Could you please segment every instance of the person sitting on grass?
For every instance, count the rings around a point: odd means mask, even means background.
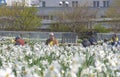
[[[49,39],[46,40],[46,45],[55,46],[53,45],[58,45],[58,41],[57,40],[54,36],[54,33],[50,33],[49,35]]]
[[[91,35],[91,38],[90,36],[89,40],[92,46],[93,45],[97,45],[98,43],[97,42],[97,38],[96,40],[95,35]]]
[[[87,47],[91,45],[91,44],[88,39],[84,38],[86,39],[83,39],[82,43],[83,47]]]
[[[25,41],[21,38],[18,36],[15,38],[15,45],[22,45],[22,47],[25,43]]]
[[[115,34],[114,34],[111,39],[110,42],[111,40],[111,45],[117,45],[119,43],[119,39],[117,35]]]

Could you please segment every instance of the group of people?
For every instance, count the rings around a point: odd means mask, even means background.
[[[83,39],[82,44],[84,47],[87,47],[91,45],[97,45],[98,43],[96,38],[95,35],[91,35],[91,37],[87,39],[85,39],[87,38]],[[117,35],[116,34],[112,34],[114,35],[109,39],[104,39],[104,43],[108,43],[110,45],[115,46],[120,45],[119,39]]]
[[[104,42],[109,42],[109,44],[111,44],[113,46],[120,45],[119,39],[117,35],[115,34],[114,34],[111,39],[105,39]]]
[[[97,45],[98,43],[95,35],[93,34],[87,39],[88,38],[83,39],[82,43],[83,47],[87,47],[91,45]],[[48,45],[52,46],[57,45],[59,45],[58,40],[55,38],[54,33],[50,33],[49,36],[50,37],[46,40],[45,44]],[[109,44],[114,45],[118,45],[119,44],[120,45],[119,39],[116,34],[114,34],[111,39],[107,40],[109,39],[104,39],[104,42],[109,42]],[[21,37],[17,36],[14,41],[15,41],[15,45],[23,45],[21,46],[25,45],[26,41],[25,43],[25,39],[24,41]]]
[[[48,45],[53,46],[54,45],[58,45],[58,40],[54,37],[54,33],[50,33],[49,36],[50,37],[46,40],[45,44]],[[14,42],[15,40],[15,45],[22,45],[22,46],[26,44],[24,43],[26,43],[24,39],[23,40],[20,36],[16,36]]]
[[[87,40],[87,38],[83,39],[82,43],[83,47],[87,47],[91,45],[96,45],[97,44],[97,40],[95,36],[95,35],[92,34]]]

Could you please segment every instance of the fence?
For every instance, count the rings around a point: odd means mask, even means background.
[[[120,40],[120,33],[101,33],[97,33],[97,39],[100,40],[109,39],[115,34],[117,35]]]
[[[49,33],[51,32],[31,32],[17,31],[0,31],[0,36],[5,37],[10,37],[14,38],[19,35],[21,35],[22,38],[26,38],[30,39],[34,40],[32,39],[36,40],[40,40],[45,41],[48,37],[49,39]],[[66,36],[71,36],[72,35],[72,37],[70,38],[74,39],[75,37],[76,40],[68,40],[70,41],[66,40],[67,41],[64,40],[64,42],[69,43],[67,42],[73,41],[71,42],[76,42],[77,39],[76,38],[74,35],[73,37],[74,33],[70,32],[53,32],[56,38],[61,42],[63,41],[63,37],[64,38],[67,38],[63,35],[66,34],[68,35]],[[76,36],[77,36],[77,35],[76,34]]]
[[[31,32],[17,31],[0,31],[0,36],[11,37],[15,38],[13,37],[17,36],[21,34],[23,38],[26,38],[38,40],[45,40],[49,37],[49,33],[51,32]],[[54,33],[56,38],[59,39],[60,42],[68,42],[73,41],[71,43],[75,42],[73,43],[75,43],[78,38],[77,35],[71,32],[52,32]],[[96,39],[97,38],[99,40],[104,40],[102,39],[109,38],[107,39],[111,38],[114,33],[97,33]],[[116,34],[120,39],[120,33],[116,33]],[[73,38],[70,40],[65,40],[69,38]]]
[[[78,37],[76,33],[64,33],[62,34],[62,38],[61,42],[64,43],[69,43],[69,44],[73,43],[77,43]]]

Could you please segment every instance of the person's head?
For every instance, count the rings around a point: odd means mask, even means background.
[[[54,39],[54,33],[50,33],[49,35],[50,39]]]
[[[15,39],[15,41],[21,38],[18,36],[16,36]]]

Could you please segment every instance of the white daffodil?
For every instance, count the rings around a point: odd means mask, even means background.
[[[101,73],[102,69],[103,64],[99,61],[97,60],[95,63],[96,69],[99,73],[100,71]]]
[[[61,77],[60,72],[55,68],[53,67],[55,66],[50,66],[48,70],[46,70],[45,75],[45,77]]]
[[[8,68],[4,69],[6,70],[0,70],[0,77],[15,77],[13,73],[12,74],[12,69]]]
[[[120,72],[117,72],[116,75],[116,77],[120,77]]]
[[[70,76],[71,77],[77,77],[77,73],[78,73],[80,68],[82,68],[81,77],[83,77],[85,74],[91,77],[97,77],[97,73],[99,74],[103,71],[107,74],[105,75],[109,77],[109,73],[108,75],[107,72],[106,66],[113,71],[115,70],[119,70],[118,71],[116,74],[117,77],[119,77],[120,61],[120,46],[114,47],[116,46],[107,45],[106,43],[102,45],[95,45],[85,48],[82,45],[78,46],[70,46],[72,47],[66,46],[48,46],[43,43],[39,42],[37,42],[29,46],[29,44],[28,44],[24,46],[15,46],[12,44],[4,44],[1,46],[0,47],[0,66],[1,64],[0,73],[0,77],[14,77],[13,70],[16,71],[17,77],[21,77],[23,73],[25,75],[23,76],[30,77],[62,77],[64,74],[66,77]],[[93,54],[93,59],[94,61],[90,61],[92,60],[88,58],[91,55],[92,56]],[[85,63],[87,59],[88,59],[89,62],[88,65],[83,64]],[[25,70],[22,70],[22,67],[25,67]],[[42,73],[41,75],[39,71],[43,72]],[[88,54],[88,57],[86,55]],[[86,53],[87,51],[88,53]],[[90,63],[92,62],[92,64]]]
[[[70,71],[69,70],[66,74],[66,77],[77,77],[77,76],[74,72]]]
[[[45,77],[61,77],[60,70],[60,66],[57,61],[56,61],[52,63],[46,71],[45,73]]]

